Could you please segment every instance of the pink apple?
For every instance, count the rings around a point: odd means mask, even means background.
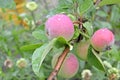
[[[66,39],[66,40],[70,40],[73,36],[74,32],[74,28],[73,24],[71,20],[67,15],[61,14],[57,14],[49,18],[48,19],[45,24],[45,28],[48,38],[51,39],[58,37],[62,37]]]
[[[62,65],[58,74],[60,76],[64,78],[72,78],[74,75],[75,77],[75,75],[77,72],[79,68],[79,63],[76,56],[74,54],[70,53],[69,53],[65,59]],[[52,64],[53,69],[57,61],[60,54],[57,54],[53,56],[52,63]]]
[[[91,38],[91,44],[95,50],[100,51],[104,51],[111,46],[114,42],[114,35],[110,30],[106,28],[102,28],[102,29],[97,30],[93,35]]]

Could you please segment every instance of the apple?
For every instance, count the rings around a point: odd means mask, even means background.
[[[113,32],[106,28],[102,28],[98,30],[93,34],[93,36],[91,38],[91,44],[96,51],[105,51],[111,47],[114,43],[114,34],[112,33]]]
[[[66,39],[68,41],[73,37],[74,33],[74,26],[71,19],[66,15],[64,14],[57,14],[49,18],[48,19],[45,24],[45,30],[49,39],[52,39],[58,37],[62,37]]]
[[[74,54],[70,53],[69,52],[65,59],[61,67],[59,73],[58,71],[58,75],[64,78],[72,78],[74,75],[75,77],[75,75],[77,72],[79,68],[79,63],[76,56]],[[59,52],[57,55],[56,53],[53,57],[52,62],[52,67],[54,68],[55,65],[57,61],[59,56],[60,56]]]

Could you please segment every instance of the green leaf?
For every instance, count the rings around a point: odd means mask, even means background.
[[[101,10],[99,10],[96,12],[96,16],[97,15],[101,17],[107,17],[108,15],[105,11]]]
[[[69,17],[70,17],[71,20],[74,21],[76,20],[75,16],[71,14],[66,15]]]
[[[3,20],[0,20],[0,32],[2,30],[3,26],[5,23]]]
[[[116,26],[120,25],[119,21],[120,23],[120,7],[119,7],[116,5],[112,6],[111,10],[112,8],[110,21],[114,26]]]
[[[94,22],[97,27],[100,28],[106,28],[104,27],[111,29],[112,29],[112,27],[110,23],[105,21],[96,20],[95,22]]]
[[[111,48],[111,50],[106,51],[105,54],[108,54],[110,58],[116,60],[116,61],[120,61],[120,54],[119,50],[118,50],[116,45],[113,45]]]
[[[36,31],[32,32],[32,35],[37,39],[45,41],[47,40],[47,36],[46,36],[44,31],[40,30],[38,31]]]
[[[87,60],[89,63],[97,68],[102,71],[105,71],[105,68],[102,62],[102,61],[98,55],[92,51],[92,47],[91,44],[88,50]]]
[[[20,48],[22,51],[27,51],[34,50],[39,47],[42,46],[42,43],[37,43],[39,44],[33,44],[25,45]]]
[[[87,9],[88,11],[93,4],[93,0],[83,0],[83,2],[81,1],[83,3],[80,3],[79,11],[81,12],[79,12],[81,16],[82,15],[86,12],[87,12]]]
[[[79,34],[79,30],[78,26],[74,26],[75,31],[74,34],[73,39],[79,38],[78,37],[80,33]]]
[[[44,60],[46,56],[53,47],[54,43],[55,43],[56,39],[54,39],[48,43],[45,44],[35,50],[32,56],[32,68],[34,72],[37,76],[40,76],[40,68],[43,62],[43,60]]]
[[[45,80],[46,76],[45,77],[44,67],[42,65],[41,68],[40,73],[39,80]]]
[[[90,22],[86,22],[82,25],[86,28],[88,34],[91,36],[93,33],[93,27],[91,23]]]
[[[99,6],[102,6],[110,4],[120,4],[120,0],[102,0],[99,4]]]
[[[58,48],[62,47],[68,44],[68,42],[62,37],[58,37],[55,43],[55,46]]]
[[[15,9],[15,4],[14,0],[0,0],[0,8],[4,8],[11,9]]]

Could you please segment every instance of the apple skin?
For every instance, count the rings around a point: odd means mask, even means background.
[[[91,38],[91,44],[96,51],[105,51],[113,45],[115,40],[114,39],[114,34],[112,33],[113,32],[106,28],[102,28],[98,30],[93,34],[93,36]]]
[[[67,15],[61,14],[57,14],[49,18],[48,19],[45,24],[45,30],[47,34],[47,35],[50,40],[57,37],[62,37],[66,39],[68,41],[73,37],[74,33],[74,26],[72,21]]]
[[[88,50],[90,43],[90,41],[88,40],[86,41],[81,41],[75,45],[75,51],[77,56],[81,59],[86,61],[87,59]]]
[[[76,56],[74,54],[70,53],[69,52],[65,59],[61,67],[59,72],[58,73],[59,76],[63,78],[72,78],[74,75],[75,77],[75,75],[78,71],[79,67],[79,63]],[[57,61],[59,56],[60,56],[59,52],[57,55],[56,53],[53,57],[52,62],[52,67],[54,68],[55,65]]]

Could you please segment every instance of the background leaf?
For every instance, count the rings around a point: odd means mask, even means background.
[[[38,30],[40,31],[36,31],[32,32],[32,34],[35,38],[40,40],[45,41],[47,40],[47,36],[46,36],[44,31],[42,30]]]
[[[80,13],[80,15],[84,14],[88,9],[91,9],[89,8],[93,5],[93,1],[91,0],[83,0],[83,3],[78,4],[80,5],[79,9]]]
[[[14,0],[0,0],[0,8],[4,8],[11,9],[15,9],[15,4]]]
[[[102,0],[99,4],[99,6],[102,6],[110,4],[120,4],[120,0]]]
[[[27,51],[34,50],[39,47],[42,46],[42,43],[37,43],[39,44],[33,44],[25,45],[20,48],[22,51]]]
[[[120,7],[119,7],[115,5],[114,4],[111,11],[111,15],[110,22],[115,25],[113,26],[116,27],[118,26],[119,28],[120,24],[119,21],[120,23]]]
[[[82,25],[86,28],[88,34],[91,36],[93,33],[93,27],[91,23],[90,22],[86,22]]]
[[[102,62],[102,61],[99,56],[92,51],[92,46],[90,46],[88,50],[88,56],[87,54],[88,59],[87,57],[89,63],[94,66],[100,70],[105,71],[105,68]]]
[[[96,27],[101,28],[107,28],[112,29],[112,26],[109,22],[97,20],[95,22]]]

